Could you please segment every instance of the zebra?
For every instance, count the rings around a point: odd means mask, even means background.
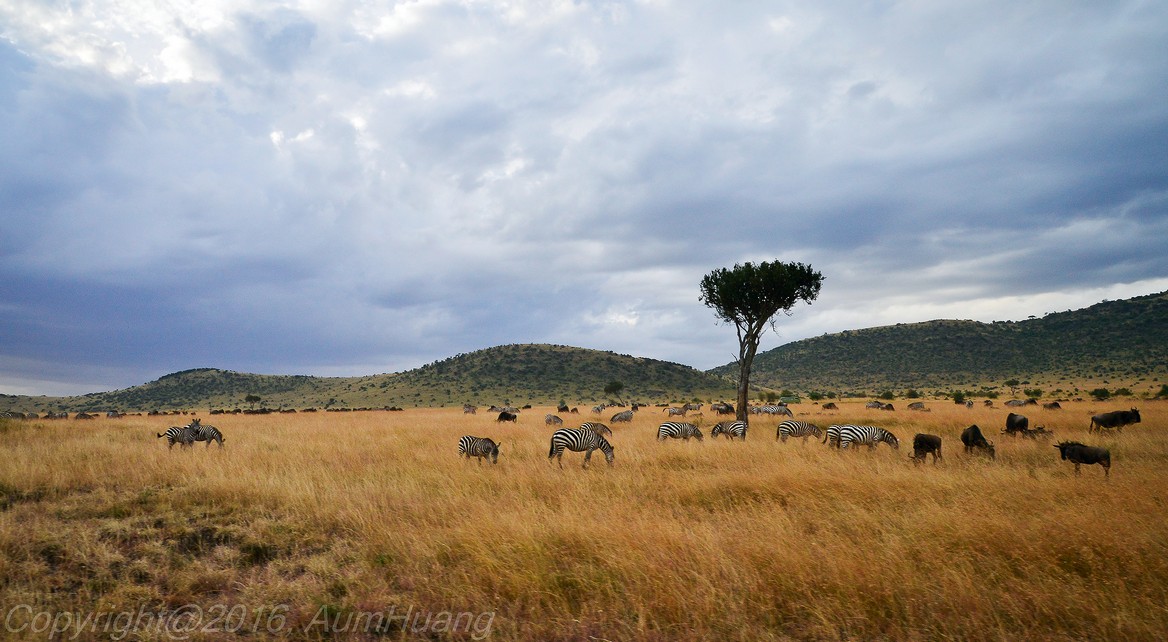
[[[499,446],[492,440],[488,438],[466,435],[460,438],[459,443],[458,452],[460,456],[464,456],[468,459],[473,456],[477,458],[480,466],[484,457],[488,458],[492,464],[496,464],[499,453]]]
[[[202,425],[201,420],[196,418],[186,427],[193,431],[194,437],[194,441],[206,441],[208,448],[213,440],[217,442],[221,449],[225,440],[220,430],[211,425]]]
[[[611,417],[610,421],[613,423],[624,422],[631,422],[634,414],[632,410],[627,410],[615,414]]]
[[[477,414],[477,407],[473,405],[469,404],[464,404],[463,409],[463,414]]]
[[[809,436],[821,437],[824,433],[818,426],[805,422],[793,420],[786,420],[779,424],[776,431],[776,438],[785,443],[788,437],[802,437],[805,444]]]
[[[703,435],[695,424],[676,422],[665,422],[659,426],[658,433],[658,441],[662,441],[668,438],[688,440],[690,437],[694,437],[699,441],[703,441]]]
[[[668,407],[662,411],[667,412],[667,416],[671,417],[676,416],[685,416],[688,409],[684,407],[679,408],[673,407]]]
[[[848,448],[852,444],[869,446],[870,450],[875,448],[878,443],[883,442],[895,449],[899,449],[899,441],[895,435],[882,428],[871,426],[861,426],[846,424],[844,425],[831,425],[827,430],[824,440],[829,446],[833,444],[842,449]]]
[[[740,421],[728,421],[717,423],[711,431],[711,437],[715,438],[720,434],[724,434],[728,439],[732,440],[737,437],[745,441],[748,429],[748,422]]]
[[[551,437],[548,459],[549,463],[554,457],[562,470],[562,455],[565,448],[574,452],[586,451],[582,468],[587,468],[594,450],[599,450],[604,454],[607,464],[611,467],[614,461],[614,448],[595,427],[601,427],[608,431],[607,427],[602,424],[585,423],[579,429],[559,429]]]
[[[682,407],[687,411],[700,411],[703,405],[702,403],[687,403]]]
[[[545,414],[545,425],[562,425],[564,421],[560,417],[554,414]]]
[[[592,412],[595,414],[601,414],[607,406],[602,403],[592,408]]]
[[[750,412],[754,414],[763,414],[793,417],[791,410],[785,405],[764,405],[751,408]]]
[[[580,425],[580,429],[594,432],[602,436],[605,435],[612,436],[613,433],[609,427],[602,423],[596,422],[586,422]]]
[[[164,433],[156,433],[157,438],[167,437],[168,449],[172,450],[174,445],[178,443],[180,448],[191,447],[195,439],[195,431],[189,426],[172,426]]]

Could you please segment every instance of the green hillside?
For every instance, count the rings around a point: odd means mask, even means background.
[[[589,405],[608,400],[602,391],[609,382],[622,382],[621,398],[653,403],[734,397],[732,382],[681,364],[574,347],[534,344],[501,346],[458,355],[399,374],[382,374],[359,377],[322,377],[250,374],[207,368],[177,372],[133,388],[73,397],[0,396],[0,410],[44,413],[50,411],[85,412],[207,409],[318,409],[446,406],[507,404],[555,404],[562,400],[571,405]]]
[[[950,390],[992,386],[1013,378],[1071,392],[1078,386],[1123,387],[1159,390],[1161,380],[1168,380],[1168,292],[1117,301],[1106,301],[1082,310],[1053,313],[1024,321],[984,323],[972,321],[939,320],[842,332],[794,342],[759,354],[753,363],[751,383],[759,386],[800,391],[851,391],[872,394],[881,390]],[[737,368],[732,363],[710,371],[731,377]]]
[[[841,332],[791,343],[757,355],[751,382],[760,389],[864,396],[915,389],[925,394],[999,387],[1010,378],[1053,394],[1077,395],[1098,387],[1127,388],[1137,395],[1155,394],[1168,378],[1168,291],[1015,322],[941,320]],[[550,404],[589,405],[606,400],[603,390],[610,381],[623,382],[622,398],[654,403],[734,398],[734,364],[703,372],[682,364],[574,347],[539,344],[520,344],[496,347],[451,357],[407,372],[356,377],[324,377],[250,374],[213,369],[188,369],[133,388],[73,397],[31,397],[0,395],[0,411],[31,412],[63,411],[74,412],[280,408],[364,408],[513,404]]]

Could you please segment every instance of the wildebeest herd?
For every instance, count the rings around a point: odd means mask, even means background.
[[[825,431],[812,424],[791,419],[780,423],[776,429],[776,439],[784,442],[790,437],[822,436],[822,442],[842,450],[853,446],[866,445],[873,450],[880,442],[899,449],[899,439],[889,431],[881,427],[846,424],[831,425]],[[584,467],[588,465],[592,452],[598,449],[603,452],[609,467],[614,463],[614,448],[604,436],[612,437],[612,431],[604,424],[588,422],[576,429],[561,428],[552,435],[548,460],[557,459],[562,469],[562,456],[564,448],[576,452],[585,452]],[[1073,462],[1077,476],[1082,464],[1099,464],[1109,479],[1111,460],[1109,449],[1085,445],[1076,441],[1063,441],[1054,446],[1059,449],[1061,460]],[[1089,428],[1091,433],[1107,430],[1121,430],[1125,426],[1141,422],[1139,412],[1134,408],[1129,411],[1117,411],[1093,415]],[[941,436],[919,433],[913,437],[913,454],[909,457],[917,465],[932,455],[932,464],[943,461]],[[496,464],[499,452],[494,440],[466,435],[459,440],[459,455],[468,457],[488,458]],[[978,425],[972,425],[962,431],[960,438],[966,454],[984,453],[992,460],[996,459],[996,445],[985,437]],[[657,427],[657,440],[675,439],[703,441],[702,429],[692,423],[666,421]],[[1028,417],[1012,412],[1007,416],[1002,434],[1032,438],[1049,437],[1053,434],[1040,425],[1030,429]],[[715,425],[711,432],[712,437],[722,435],[731,440],[738,439],[745,441],[749,426],[745,421],[724,421]],[[631,422],[633,411],[623,411],[612,417],[613,422]],[[562,421],[557,415],[545,415],[545,425],[561,425]],[[497,421],[516,421],[516,414],[501,413]],[[665,408],[670,415],[682,415],[692,407],[683,409]],[[784,405],[785,413],[775,412],[772,405],[759,414],[791,414]]]

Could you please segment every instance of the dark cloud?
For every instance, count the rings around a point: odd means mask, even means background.
[[[843,329],[932,318],[1019,318],[1168,287],[1168,265],[1157,242],[1168,235],[1168,60],[1162,54],[1168,10],[1153,3],[948,3],[944,7],[861,2],[832,7],[739,3],[732,6],[473,4],[438,2],[299,8],[244,3],[230,9],[96,3],[69,11],[13,5],[0,9],[0,212],[0,389],[77,391],[133,385],[170,371],[203,365],[264,372],[356,374],[399,370],[493,344],[544,341],[640,354],[707,368],[730,361],[735,337],[697,299],[697,283],[708,270],[752,259],[809,262],[829,277],[819,300],[781,320],[772,344]]]

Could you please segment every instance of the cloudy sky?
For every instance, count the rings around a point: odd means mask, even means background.
[[[181,369],[207,366],[257,373],[355,375],[402,371],[456,354],[508,343],[556,343],[664,359],[705,369],[729,362],[737,348],[735,333],[697,299],[703,274],[747,260],[806,262],[826,276],[820,299],[782,318],[761,349],[828,332],[940,318],[1014,320],[1168,289],[1168,3],[1160,1],[698,2],[264,0],[0,0],[0,393],[71,394],[130,387]]]

